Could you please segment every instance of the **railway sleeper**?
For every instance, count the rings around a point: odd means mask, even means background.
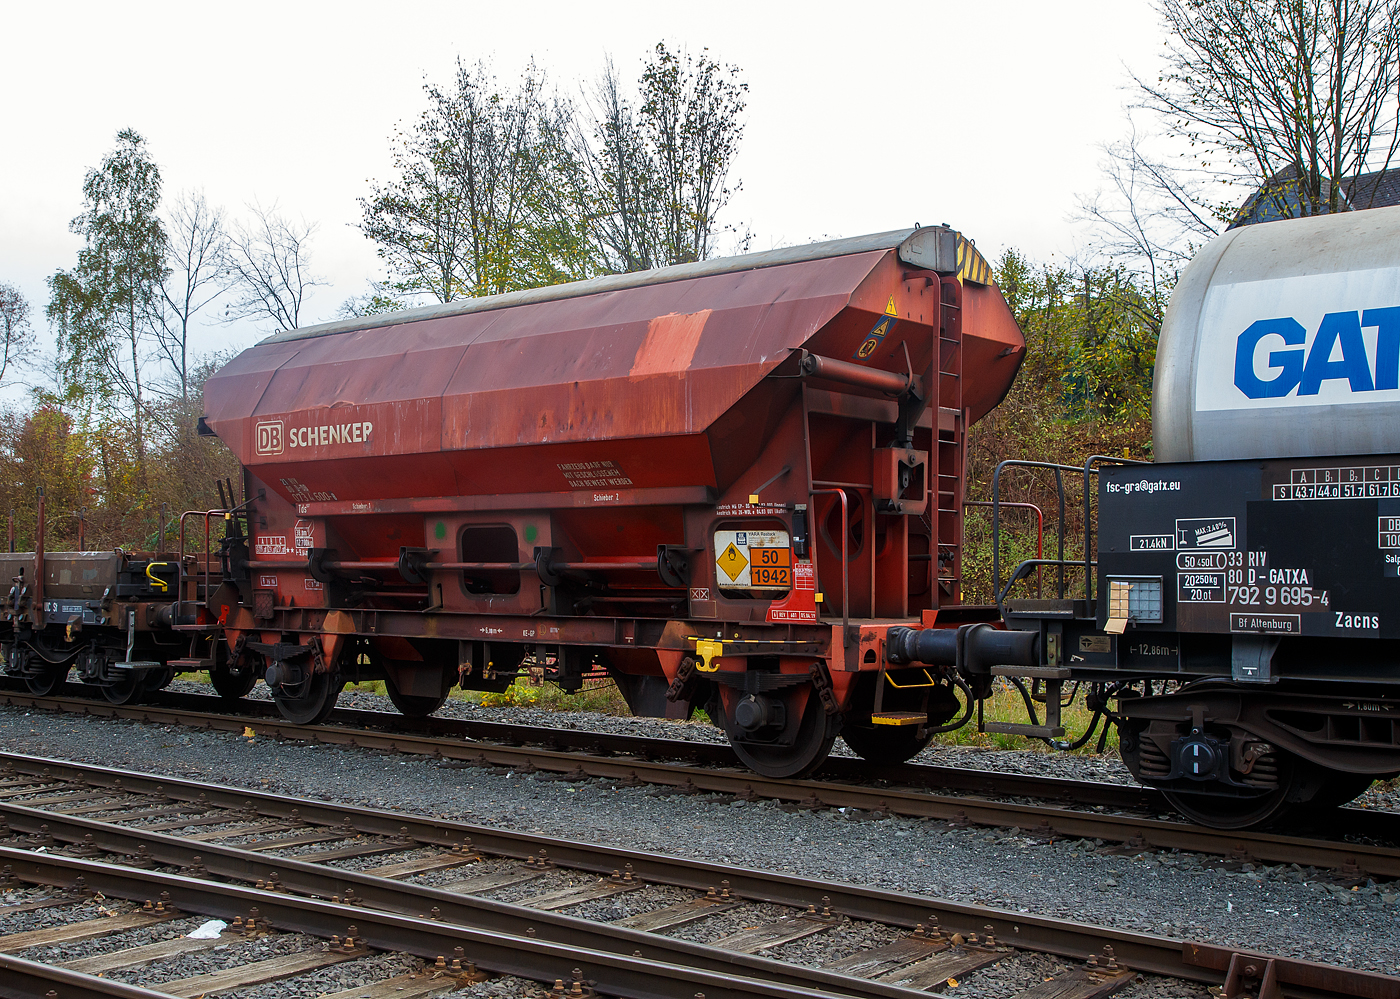
[[[241,964],[231,969],[166,980],[151,990],[85,980],[88,976],[100,976],[141,967],[150,967],[201,950],[229,946],[231,940],[273,936],[271,928],[254,907],[247,918],[238,915],[222,932],[208,937],[182,936],[108,951],[59,963],[51,968],[69,974],[55,979],[71,986],[84,987],[89,994],[172,996],[187,999],[275,982],[288,982],[308,972],[368,956],[373,952],[355,935],[356,927],[348,927],[345,938],[333,933],[325,946]],[[0,955],[60,944],[91,942],[187,916],[162,900],[124,914],[112,914],[39,930],[0,936]],[[371,985],[334,994],[346,997],[424,995],[456,988],[486,977],[454,956],[452,967],[442,955],[424,973],[397,976]],[[69,898],[67,904],[75,904],[79,899]]]

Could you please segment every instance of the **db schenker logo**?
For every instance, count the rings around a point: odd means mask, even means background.
[[[255,424],[255,453],[259,455],[275,455],[283,453],[284,447],[284,425],[282,420],[261,422]]]

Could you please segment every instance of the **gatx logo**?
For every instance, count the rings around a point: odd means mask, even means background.
[[[1295,392],[1298,397],[1317,396],[1324,382],[1344,380],[1352,393],[1400,389],[1400,306],[1360,311],[1327,313],[1309,343],[1307,331],[1296,319],[1289,317],[1255,321],[1238,336],[1234,367],[1234,385],[1249,399],[1282,398]],[[1363,329],[1375,328],[1373,355],[1369,350]]]
[[[255,426],[255,453],[261,455],[273,455],[280,454],[284,451],[285,432],[283,420],[257,422]]]

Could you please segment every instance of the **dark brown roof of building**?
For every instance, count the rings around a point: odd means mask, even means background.
[[[1247,198],[1229,228],[1292,217],[1302,214],[1302,204],[1297,192],[1296,171],[1290,167],[1278,173]],[[1400,205],[1400,167],[1365,173],[1342,181],[1342,194],[1351,211]]]
[[[1392,206],[1400,204],[1400,169],[1393,168],[1388,170],[1376,171],[1364,174],[1345,184],[1344,189],[1348,199],[1354,209],[1361,209]]]

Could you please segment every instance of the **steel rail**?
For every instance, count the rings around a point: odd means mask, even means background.
[[[185,840],[175,835],[0,801],[0,815],[14,831],[43,835],[55,842],[180,868],[188,876],[214,875],[253,884],[274,882],[282,889],[318,899],[355,898],[355,905],[412,916],[431,911],[435,921],[628,956],[641,951],[664,963],[791,986],[834,991],[846,996],[897,999],[911,995],[906,989],[641,931],[618,927],[557,913],[323,865],[301,857],[278,857],[233,846]],[[398,848],[411,849],[420,844],[413,843]]]
[[[593,756],[528,746],[520,747],[328,726],[299,726],[277,719],[250,721],[242,716],[208,715],[141,705],[121,708],[83,700],[59,704],[50,699],[28,697],[30,701],[81,713],[214,730],[243,732],[244,728],[279,738],[420,755],[478,765],[536,769],[578,777],[638,782],[697,791],[780,800],[817,808],[847,808],[1005,828],[1017,828],[1041,835],[1112,841],[1146,849],[1177,850],[1242,858],[1265,863],[1293,863],[1388,879],[1400,878],[1400,848],[1253,831],[1221,831],[1174,820],[976,797],[938,794],[915,788],[875,787],[826,781],[768,778],[751,772],[676,765],[643,758]],[[22,700],[21,695],[0,694],[0,702]]]
[[[57,996],[63,999],[172,999],[167,993],[161,992],[89,975],[0,953],[0,996],[4,999],[39,999],[46,996]]]
[[[571,980],[576,969],[602,992],[633,999],[665,999],[702,989],[707,999],[829,999],[839,993],[761,981],[629,955],[605,953],[574,945],[485,930],[428,919],[188,877],[0,846],[0,862],[12,878],[136,901],[159,896],[168,907],[232,921],[256,908],[260,919],[277,928],[323,938],[344,933],[372,949],[412,954],[431,961],[463,947],[464,957],[479,968],[536,981]],[[914,996],[914,992],[896,989],[891,994]]]
[[[490,828],[444,819],[391,812],[57,760],[0,754],[13,772],[51,780],[66,780],[244,812],[251,801],[256,814],[285,819],[296,817],[312,825],[340,826],[347,817],[362,832],[393,837],[407,827],[409,838],[421,843],[451,846],[470,838],[473,848],[487,854],[523,859],[545,852],[556,865],[606,874],[629,862],[642,880],[702,890],[728,879],[733,895],[801,908],[825,898],[835,914],[909,928],[933,918],[946,932],[980,932],[989,927],[1004,944],[1084,961],[1111,944],[1118,962],[1139,971],[1214,984],[1223,982],[1232,954],[1273,961],[1286,995],[1302,997],[1345,996],[1385,999],[1400,997],[1400,978],[1239,950],[921,896],[752,870],[734,866]]]

